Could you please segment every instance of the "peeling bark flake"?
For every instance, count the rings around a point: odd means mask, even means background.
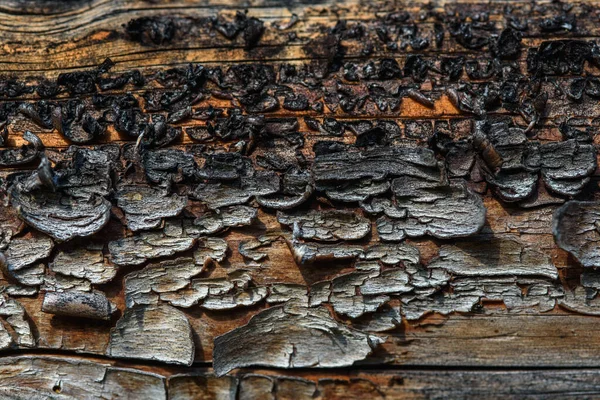
[[[185,314],[175,308],[168,305],[160,304],[158,305],[139,305],[126,309],[115,327],[111,329],[110,340],[107,350],[107,356],[118,358],[126,358],[159,361],[164,363],[191,366],[194,356],[194,344],[191,326]]]
[[[337,367],[350,366],[363,359],[372,352],[375,347],[383,342],[383,338],[353,330],[335,321],[325,308],[308,308],[289,304],[284,306],[276,306],[261,312],[252,318],[248,324],[216,338],[213,356],[215,373],[220,376],[236,368],[252,366],[274,367],[278,368]]]

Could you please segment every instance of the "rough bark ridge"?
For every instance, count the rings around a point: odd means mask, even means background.
[[[489,387],[500,396],[593,393],[598,376],[600,296],[600,197],[597,168],[600,89],[597,3],[495,2],[371,3],[352,0],[312,4],[260,0],[245,8],[223,1],[26,2],[11,0],[0,6],[3,43],[0,54],[0,350],[11,352],[0,359],[0,398],[297,398],[484,397]],[[453,366],[452,371],[405,369],[399,367]],[[475,367],[532,368],[503,373]],[[517,386],[534,381],[525,392]]]

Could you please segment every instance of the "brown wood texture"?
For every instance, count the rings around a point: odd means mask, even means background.
[[[597,44],[600,2],[484,2],[251,1],[136,0],[36,1],[7,0],[0,5],[0,128],[5,130],[0,157],[2,185],[2,290],[0,346],[0,398],[296,399],[435,398],[594,398],[600,396],[600,339],[598,302],[598,195],[597,146],[600,50]],[[67,101],[82,101],[89,112],[96,96],[133,96],[158,133],[157,114],[168,120],[162,135],[178,135],[160,145],[117,126],[118,106],[98,107],[90,115],[106,125],[106,131],[90,140],[68,137],[80,121],[68,123]],[[283,176],[293,168],[328,177],[312,186],[300,206],[277,210],[265,204],[275,196],[267,178],[257,178],[251,191],[211,195],[215,176],[246,161],[255,169]],[[442,202],[441,209],[429,209],[398,238],[378,226],[384,212],[370,213],[379,194],[363,176],[380,170],[400,178],[384,191],[415,214],[432,202],[411,197],[420,190]],[[85,201],[86,220],[70,215],[35,219],[57,199],[59,215],[66,200],[103,189],[104,181],[74,161],[73,152],[113,144],[120,146],[106,193]],[[136,153],[139,146],[191,155],[198,164],[194,185],[175,177],[186,173],[181,166],[165,181],[150,178],[151,163]],[[344,169],[344,162],[322,161],[333,154],[359,154],[360,161],[372,155],[376,163]],[[73,88],[63,74],[92,71],[93,90]],[[379,244],[403,253],[395,263],[366,253]],[[58,123],[39,109],[43,97],[66,112]],[[152,106],[186,86],[184,106]],[[269,66],[277,77],[257,89],[268,70],[232,71],[234,66]],[[364,184],[365,198],[345,201],[352,191],[335,180]],[[352,257],[331,256],[325,246],[361,247]],[[188,227],[203,218],[220,228],[194,235]],[[207,68],[200,89],[194,92],[190,66]],[[232,206],[256,211],[250,224],[237,214],[226,217]],[[125,83],[101,88],[100,77],[127,76]],[[245,126],[217,126],[239,110]],[[20,148],[19,158],[34,154],[27,164],[11,161],[8,151]],[[312,298],[323,281],[329,290],[322,305]],[[301,95],[308,105],[289,107],[284,99]],[[465,151],[471,163],[461,176],[463,159],[448,150]],[[25,131],[38,135],[45,149],[31,145]],[[59,81],[56,91],[46,97],[40,88]],[[486,64],[494,73],[467,73],[476,63],[482,71]],[[247,118],[261,118],[261,131],[247,133],[255,122]],[[96,72],[107,57],[115,64],[109,70]],[[52,190],[45,189],[44,172],[53,176]],[[325,141],[337,142],[337,148],[318,151]],[[226,153],[238,156],[214,162],[213,155]],[[290,134],[281,118],[298,122]],[[241,27],[228,39],[226,23]],[[29,197],[42,188],[45,201]],[[289,66],[295,66],[297,74],[283,78]],[[317,248],[309,263],[306,246]],[[206,116],[214,109],[224,110],[220,117]],[[382,120],[396,127],[374,128]],[[145,81],[135,84],[134,69]],[[227,204],[226,196],[243,198]],[[566,47],[551,49],[552,40]]]

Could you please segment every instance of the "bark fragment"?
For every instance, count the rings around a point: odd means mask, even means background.
[[[0,350],[4,350],[9,348],[13,343],[12,337],[6,328],[3,324],[0,324]]]
[[[480,301],[480,297],[476,295],[472,295],[468,296],[445,293],[436,293],[435,295],[419,298],[412,298],[402,306],[403,314],[407,320],[417,320],[429,313],[433,312],[445,315],[456,312],[466,313],[472,311],[473,307]]]
[[[105,260],[102,250],[102,245],[96,245],[92,244],[84,248],[78,248],[68,251],[59,251],[49,265],[51,271],[64,275],[87,280],[94,284],[101,284],[109,282],[114,278],[117,272],[117,267]]]
[[[210,310],[227,310],[242,307],[247,307],[252,306],[260,302],[266,298],[268,294],[268,289],[264,287],[249,286],[250,281],[246,282],[239,280],[234,280],[234,284],[233,288],[226,290],[222,289],[218,284],[217,287],[212,287],[208,290],[208,294],[203,300],[201,307]],[[227,283],[223,286],[229,286]]]
[[[47,234],[59,242],[67,241],[77,237],[84,237],[92,235],[102,229],[108,221],[110,214],[111,203],[102,197],[93,197],[89,199],[79,199],[66,195],[38,190],[30,193],[25,193],[13,187],[11,194],[11,204],[18,209],[21,217],[25,222],[38,230]]]
[[[343,151],[316,155],[313,169],[318,190],[321,183],[327,184],[335,182],[342,184],[346,182],[359,181],[364,179],[381,180],[390,177],[408,175],[406,176],[427,177],[422,169],[434,168],[438,165],[434,154],[430,149],[422,148],[378,147],[361,151]]]
[[[536,188],[539,172],[547,187],[554,193],[565,196],[573,196],[578,194],[589,181],[590,177],[596,168],[596,151],[592,145],[576,139],[568,139],[561,142],[541,143],[528,141],[525,130],[510,126],[506,118],[502,118],[498,121],[479,121],[475,123],[474,138],[474,145],[477,139],[485,143],[479,146],[480,155],[487,166],[483,169],[487,181],[495,186],[497,194],[504,200],[509,202],[522,201],[532,196]],[[489,158],[492,153],[501,161],[497,166]]]
[[[600,252],[598,244],[600,241],[600,231],[598,230],[600,217],[600,204],[596,202],[573,201],[566,203],[558,209],[556,211],[553,217],[552,229],[555,241],[559,247],[573,255],[584,267],[596,267],[600,266]]]
[[[23,306],[19,302],[4,295],[0,296],[0,316],[4,317],[14,333],[12,341],[18,346],[29,347],[34,347],[36,343],[29,323],[26,316],[26,312]],[[5,344],[7,340],[5,337]]]
[[[377,345],[385,340],[377,336],[365,334],[348,328],[332,319],[326,308],[306,308],[292,303],[267,309],[254,316],[247,324],[215,339],[213,355],[215,373],[220,376],[236,368],[251,366],[277,367],[281,368],[336,367],[349,366],[369,355]],[[332,342],[338,345],[331,346]]]
[[[251,225],[257,216],[257,210],[252,207],[240,205],[238,206],[225,207],[215,211],[211,211],[197,218],[192,222],[187,222],[184,224],[186,234],[195,237],[215,234],[223,231],[229,228],[234,227],[246,226]]]
[[[524,130],[510,126],[506,120],[496,121],[479,121],[474,124],[473,142],[485,166],[482,169],[487,181],[494,186],[499,197],[508,202],[521,201],[531,196],[537,186],[537,169],[535,157],[531,155],[536,153],[536,148],[529,146],[526,134]]]
[[[367,332],[384,332],[396,329],[402,324],[402,316],[399,307],[388,304],[385,304],[374,312],[358,320],[354,320],[352,326],[356,329]]]
[[[191,326],[185,314],[171,306],[163,304],[156,305],[138,305],[126,309],[115,328],[111,329],[110,342],[107,351],[108,356],[118,358],[128,358],[158,361],[171,364],[186,365],[191,365],[194,357],[194,344]]]
[[[150,259],[169,256],[191,249],[195,243],[195,239],[179,235],[169,236],[164,232],[154,231],[142,232],[133,236],[109,242],[108,246],[112,262],[118,265],[123,266],[140,265]]]
[[[281,193],[267,196],[256,196],[256,200],[259,205],[263,207],[272,208],[278,210],[288,210],[299,206],[308,200],[314,192],[314,187],[310,171],[300,170],[294,167],[291,171],[287,171],[283,176],[281,183],[282,187]]]
[[[294,300],[301,302],[301,304],[308,304],[308,289],[305,285],[284,283],[276,283],[269,285],[269,294],[267,298],[267,303],[284,303],[289,301]]]
[[[361,259],[362,260],[381,260],[384,264],[395,265],[400,263],[411,264],[418,263],[420,255],[418,249],[406,243],[382,243],[371,246],[354,245],[345,243],[325,244],[310,242],[303,242],[293,238],[286,241],[297,263],[302,264],[309,264],[320,261]]]
[[[38,136],[28,131],[23,134],[23,139],[29,143],[18,148],[0,149],[0,167],[9,167],[23,165],[33,162],[37,158],[40,151],[43,150],[43,145]]]
[[[377,221],[377,230],[381,239],[389,241],[398,241],[407,237],[416,237],[427,235],[442,239],[468,236],[477,233],[483,226],[485,222],[486,210],[480,197],[475,194],[463,184],[453,184],[421,189],[412,186],[413,183],[398,182],[392,185],[398,187],[407,185],[412,191],[405,188],[400,191],[396,188],[396,204],[384,210],[385,216],[380,217]],[[400,215],[403,211],[404,215]]]
[[[69,317],[94,319],[103,320],[109,320],[112,314],[117,310],[115,305],[110,302],[102,292],[94,291],[87,292],[74,290],[60,291],[46,292],[44,298],[42,306],[42,311],[47,313]]]
[[[142,161],[147,178],[152,182],[158,184],[158,186],[168,188],[174,183],[191,180],[195,177],[198,168],[192,155],[181,150],[169,149],[161,149],[148,151],[143,154]]]
[[[219,238],[210,237],[199,240],[198,248],[194,252],[194,260],[196,264],[206,266],[210,261],[221,262],[226,258],[226,254],[228,249],[228,245],[226,240]]]
[[[280,235],[275,235],[267,234],[257,237],[259,238],[253,238],[241,241],[238,248],[239,253],[245,258],[258,262],[267,257],[268,254],[259,250],[260,248],[271,245],[272,243],[280,238]]]
[[[592,174],[596,169],[597,165],[596,152],[595,147],[591,144],[581,143],[574,139],[571,139],[561,142],[546,143],[540,146],[540,154],[541,174],[544,181],[551,191],[566,196],[574,196],[578,194],[589,181]]]
[[[287,241],[295,261],[299,264],[310,264],[317,261],[342,260],[351,260],[363,254],[364,250],[363,246],[346,244],[324,244],[305,242],[293,239]]]
[[[119,155],[120,149],[118,145],[112,144],[108,144],[90,149],[73,146],[69,147],[62,155],[65,159],[57,164],[56,168],[54,169],[56,188],[65,194],[78,198],[86,199],[96,196],[108,196],[113,191],[112,178],[112,173],[119,161]]]
[[[377,277],[380,272],[379,266],[375,263],[357,264],[357,271],[334,278],[331,283],[331,293],[329,297],[329,301],[333,306],[334,310],[339,314],[345,315],[351,318],[356,318],[366,313],[370,313],[376,310],[383,304],[389,300],[388,296],[378,294],[372,295],[362,294],[362,286],[368,279]],[[315,304],[315,300],[311,299],[311,304]],[[413,288],[406,287],[407,292]],[[399,290],[404,290],[404,286]],[[408,281],[408,275],[405,280]]]
[[[69,291],[73,290],[78,291],[88,292],[92,290],[91,282],[89,280],[60,274],[56,274],[52,275],[45,275],[43,278],[43,284],[41,287],[41,291],[52,292],[58,292]]]
[[[553,310],[558,300],[564,298],[565,292],[561,285],[543,279],[524,277],[483,277],[479,278],[463,278],[455,280],[451,284],[452,289],[455,294],[462,296],[468,296],[477,295],[482,299],[494,301],[502,301],[509,312],[531,312],[535,309],[539,312],[547,312]]]
[[[125,301],[127,307],[132,307],[138,304],[157,304],[160,297],[161,293],[174,292],[186,287],[190,282],[191,278],[201,273],[204,268],[204,264],[196,264],[192,258],[180,258],[173,260],[169,260],[154,264],[150,264],[141,270],[127,274],[124,281],[125,289]]]
[[[7,251],[2,255],[5,259],[1,265],[3,274],[8,278],[25,285],[38,285],[42,282],[44,270],[44,265],[38,262],[49,256],[54,246],[53,242],[49,237],[39,234],[35,234],[28,238],[20,238],[14,239],[10,242]]]
[[[127,226],[133,231],[145,230],[159,227],[164,218],[177,216],[187,204],[187,198],[176,194],[168,195],[165,190],[139,185],[123,185],[117,190],[116,194],[117,204],[124,211],[127,218]]]
[[[371,225],[369,220],[354,212],[338,210],[318,211],[311,210],[307,212],[291,214],[285,214],[278,211],[277,218],[280,223],[289,226],[293,226],[294,232],[294,237],[302,239],[311,239],[323,241],[350,240],[355,240],[363,238],[371,232]]]
[[[213,209],[228,206],[243,204],[247,202],[255,196],[267,196],[278,192],[279,188],[279,179],[278,175],[270,171],[257,171],[254,176],[240,178],[240,182],[236,184],[223,183],[219,182],[215,183],[203,183],[197,186],[193,194],[195,198],[204,202],[209,207]]]
[[[516,236],[508,236],[500,238],[487,238],[484,236],[454,245],[442,245],[438,257],[429,264],[428,268],[441,268],[457,276],[485,277],[502,276],[535,276],[553,279],[558,279],[558,271],[551,261],[549,256],[529,246],[524,245]]]

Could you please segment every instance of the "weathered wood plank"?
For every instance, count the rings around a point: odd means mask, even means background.
[[[175,368],[162,368],[156,373],[146,372],[147,367],[137,365],[115,366],[111,361],[76,357],[33,356],[5,357],[0,362],[0,393],[7,398],[76,398],[97,399],[112,398],[135,399],[141,396],[154,399],[263,399],[361,399],[367,397],[375,399],[383,398],[414,399],[461,398],[466,399],[569,398],[594,397],[598,395],[599,372],[595,369],[510,370],[487,370],[480,371],[464,369],[449,370],[397,369],[392,370],[376,369],[361,372],[357,371],[332,370],[328,372],[310,371],[291,372],[262,370],[244,370],[236,374],[217,378],[208,368],[195,368],[185,371]]]

